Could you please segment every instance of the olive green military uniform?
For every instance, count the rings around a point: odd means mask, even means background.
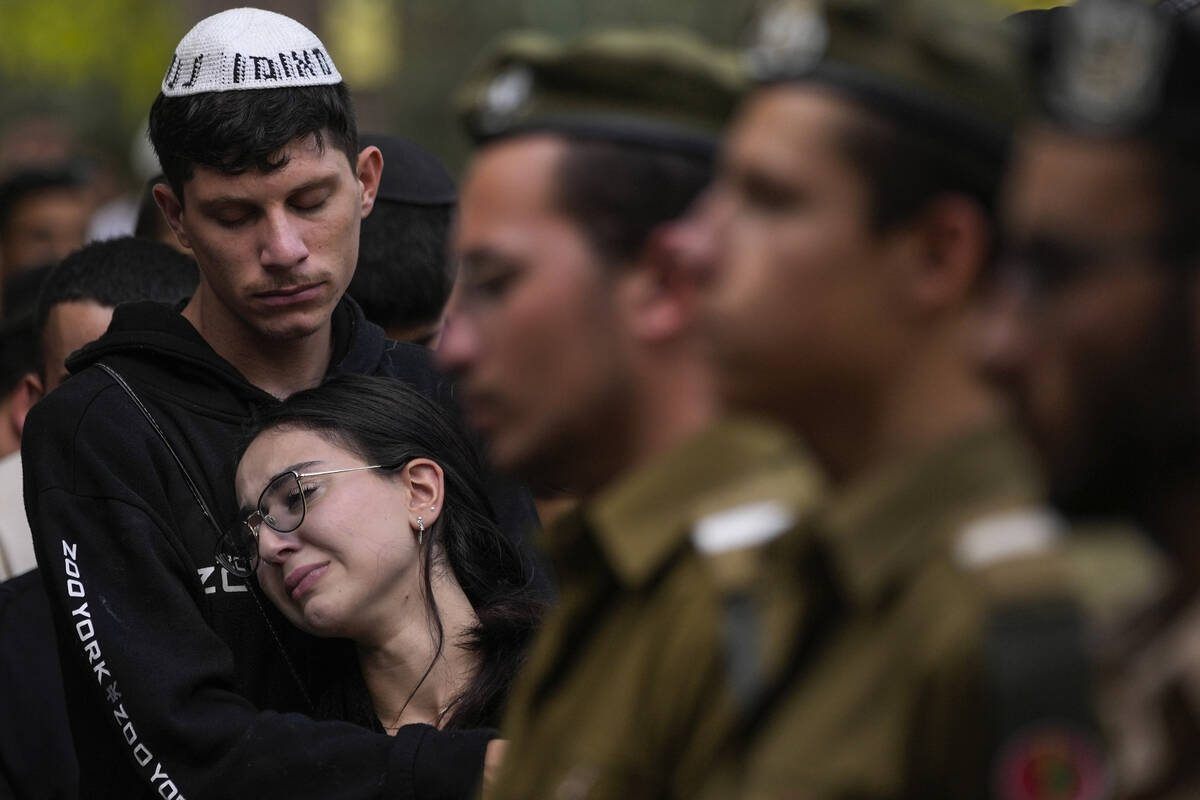
[[[514,690],[502,735],[512,742],[491,798],[583,798],[694,797],[713,759],[737,730],[739,706],[730,672],[747,673],[740,656],[750,650],[739,643],[738,610],[727,601],[748,591],[765,571],[761,558],[763,544],[781,534],[816,503],[817,478],[777,435],[737,423],[723,423],[653,464],[634,472],[548,529],[544,540],[561,586],[561,606],[548,618]]]
[[[874,471],[836,497],[805,536],[785,536],[766,546],[782,570],[765,579],[778,585],[777,603],[792,610],[791,675],[767,705],[741,753],[720,768],[704,796],[716,798],[1105,798],[1109,767],[1096,732],[1084,626],[1061,529],[1038,508],[1039,489],[1024,445],[1007,425],[995,425],[960,434],[933,451]],[[795,581],[796,566],[805,561],[824,601],[815,603]]]

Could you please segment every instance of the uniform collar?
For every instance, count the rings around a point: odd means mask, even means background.
[[[792,510],[808,509],[814,504],[819,484],[815,471],[787,435],[775,429],[742,420],[725,420],[707,429],[663,457],[623,477],[582,506],[555,522],[546,533],[547,548],[556,560],[575,550],[570,546],[581,537],[589,538],[614,575],[624,584],[634,588],[653,578],[680,548],[687,546],[697,519],[742,504],[774,499]]]
[[[889,594],[925,563],[948,551],[956,535],[971,521],[990,514],[1034,506],[1042,497],[1031,455],[1011,423],[995,422],[959,433],[921,454],[895,460],[869,472],[833,499],[823,516],[818,535],[825,540],[834,559],[837,577],[855,603],[870,606],[886,601]]]

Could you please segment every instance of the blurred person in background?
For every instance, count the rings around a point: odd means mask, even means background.
[[[778,539],[758,599],[780,617],[789,659],[784,679],[751,707],[747,736],[707,789],[710,797],[1018,798],[1048,790],[1049,774],[1072,782],[1074,798],[1104,798],[1106,757],[1090,696],[1087,618],[1060,525],[1046,509],[1032,453],[969,357],[978,286],[993,254],[993,202],[1005,161],[1009,134],[1025,101],[1023,73],[999,19],[981,3],[780,2],[766,11],[748,61],[758,82],[730,128],[717,180],[694,218],[697,266],[706,277],[701,323],[714,353],[721,396],[732,408],[766,415],[783,423],[808,444],[832,483],[829,501],[801,535]]]
[[[111,322],[116,308],[123,303],[148,302],[176,305],[192,296],[198,283],[198,272],[194,260],[161,243],[132,237],[123,237],[89,244],[69,255],[45,277],[38,297],[35,322],[37,351],[36,372],[28,378],[35,382],[32,390],[41,396],[57,388],[68,376],[67,358],[104,334]]]
[[[33,312],[27,312],[17,316],[11,316],[0,322],[0,581],[25,572],[36,566],[32,542],[24,511],[19,450],[24,420],[37,395],[25,379],[36,363],[36,349],[34,343]]]
[[[435,349],[441,334],[443,313],[456,275],[449,256],[447,238],[457,196],[454,181],[439,160],[425,149],[399,137],[364,133],[362,143],[379,147],[383,155],[385,167],[373,212],[362,222],[357,269],[347,292],[362,305],[365,316],[383,328],[390,339],[415,343]]]
[[[93,208],[85,177],[78,167],[71,165],[27,169],[11,174],[0,183],[0,269],[6,278],[29,269],[55,263],[85,243],[88,223]]]
[[[1005,250],[984,328],[983,359],[989,371],[1011,394],[1046,466],[1053,503],[1073,519],[1121,517],[1140,523],[1169,557],[1172,573],[1144,605],[1105,636],[1104,711],[1116,744],[1118,796],[1163,800],[1200,797],[1200,538],[1196,533],[1200,512],[1200,198],[1200,37],[1190,24],[1134,0],[1083,0],[1032,19],[1042,115],[1022,131],[1004,197]]]
[[[0,588],[0,717],[25,723],[0,727],[0,787],[13,797],[68,798],[78,797],[77,774],[48,599],[35,565],[32,542],[21,491],[21,464],[19,450],[0,460],[0,568],[7,557],[10,570]],[[63,381],[66,357],[103,333],[117,304],[142,300],[176,303],[192,294],[198,279],[194,262],[157,243],[127,239],[92,244],[72,254],[44,277],[37,306],[24,316],[30,331],[27,371],[18,387],[19,399],[5,419],[19,437],[30,405]]]
[[[438,352],[439,361],[458,378],[459,397],[495,465],[526,478],[534,489],[560,486],[580,498],[579,506],[556,519],[541,539],[561,585],[561,606],[548,617],[513,692],[501,734],[511,742],[490,798],[588,798],[692,797],[713,758],[737,733],[738,703],[726,680],[746,642],[726,629],[742,616],[741,593],[758,576],[757,545],[780,534],[816,494],[816,479],[775,432],[733,422],[713,426],[716,409],[710,371],[693,326],[695,287],[673,252],[672,227],[710,180],[716,141],[742,87],[732,57],[686,34],[650,31],[609,31],[562,42],[533,34],[511,36],[496,47],[462,91],[467,127],[480,144],[463,184],[452,243],[461,271]]]

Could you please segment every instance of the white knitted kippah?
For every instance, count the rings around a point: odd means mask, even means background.
[[[173,97],[208,92],[336,84],[343,79],[318,37],[303,25],[284,15],[254,8],[237,8],[215,14],[197,23],[183,38],[177,47],[161,86],[163,95]]]

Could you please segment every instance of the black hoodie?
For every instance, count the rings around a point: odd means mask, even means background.
[[[25,501],[57,632],[83,798],[424,798],[468,796],[479,777],[489,732],[440,732],[428,726],[410,726],[391,739],[348,723],[312,721],[307,698],[347,652],[345,643],[313,639],[294,630],[254,587],[224,572],[213,559],[217,535],[187,487],[181,471],[145,418],[108,374],[90,365],[103,362],[121,374],[145,403],[186,466],[218,521],[234,519],[233,477],[239,448],[254,412],[279,401],[253,385],[218,355],[176,309],[151,302],[120,306],[107,333],[68,360],[73,377],[32,409],[24,431]],[[422,348],[389,341],[348,297],[334,310],[334,354],[329,372],[395,376],[448,405],[449,391]],[[531,508],[526,494],[509,503],[509,511]]]

